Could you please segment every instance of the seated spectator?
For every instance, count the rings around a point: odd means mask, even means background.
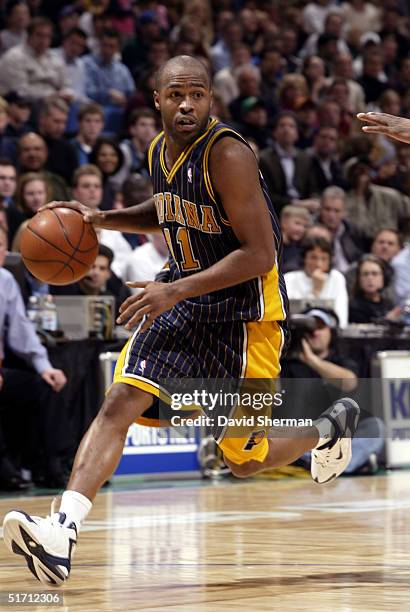
[[[394,289],[395,295],[400,304],[404,305],[410,298],[410,276],[409,272],[410,266],[410,244],[407,242],[399,253],[392,259],[391,264],[394,271]],[[409,325],[407,318],[408,315],[406,313],[406,324]]]
[[[162,233],[146,235],[148,239],[146,243],[135,248],[127,259],[122,276],[123,280],[132,282],[150,280],[155,280],[156,276],[162,269],[168,260],[169,253],[167,245]],[[141,289],[132,288],[132,293],[139,293]]]
[[[29,449],[36,464],[21,466],[32,469],[34,481],[48,487],[64,487],[66,480],[61,467],[62,437],[61,399],[58,394],[66,383],[66,377],[62,371],[53,367],[49,360],[46,349],[41,343],[32,324],[27,318],[21,293],[17,283],[11,273],[3,268],[6,251],[7,239],[6,232],[0,227],[0,361],[4,365],[0,370],[0,405],[15,413],[19,419],[24,419],[26,436],[23,445],[29,445],[28,432],[35,438]],[[0,429],[0,488],[4,490],[25,490],[32,484],[21,477],[20,472],[10,459],[2,431]],[[16,355],[27,363],[27,369],[23,369],[4,362],[6,346]],[[40,465],[39,450],[44,453],[44,465]],[[30,454],[23,446],[20,451],[25,450],[29,458]]]
[[[239,92],[237,97],[233,99],[229,105],[229,110],[233,120],[240,123],[241,115],[242,102],[247,98],[252,96],[257,97],[261,97],[261,78],[260,69],[252,64],[243,64],[236,69],[234,73],[236,79],[238,91]]]
[[[155,113],[149,108],[136,109],[130,114],[128,122],[128,128],[129,138],[123,141],[120,146],[124,156],[124,174],[128,176],[131,173],[136,173],[148,175],[147,161],[146,158],[148,149],[151,142],[158,132],[156,117]]]
[[[87,164],[77,169],[74,174],[73,183],[73,195],[74,199],[87,206],[95,210],[99,208],[102,202],[103,194],[102,173],[95,165]],[[118,231],[108,230],[97,230],[99,241],[109,247],[114,252],[114,259],[112,263],[112,269],[117,276],[121,277],[123,269],[127,259],[131,253],[133,248],[140,243],[138,239],[138,234],[133,234],[135,242],[131,245],[126,238],[124,234]],[[133,204],[148,198],[148,196],[138,200],[134,200]]]
[[[332,186],[336,186],[344,188],[346,185],[343,175],[341,164],[338,160],[337,148],[338,140],[338,131],[333,127],[321,126],[315,135],[313,148],[311,152],[312,166],[312,171],[314,178],[315,187],[319,195],[325,188]]]
[[[292,204],[301,206],[312,212],[317,211],[320,202],[309,198],[315,189],[312,178],[311,161],[307,153],[297,149],[295,145],[298,139],[298,129],[295,116],[291,113],[286,112],[278,115],[273,130],[274,144],[263,151],[260,158],[260,167],[268,188],[269,194],[278,214],[285,205]]]
[[[41,172],[45,177],[51,188],[51,200],[65,201],[70,200],[71,195],[67,184],[63,177],[46,170],[46,164],[48,157],[48,151],[47,146],[44,140],[40,135],[30,131],[19,139],[17,147],[18,165],[21,173],[32,172]]]
[[[86,93],[86,76],[85,69],[82,57],[86,49],[87,36],[81,28],[76,27],[64,33],[61,47],[52,50],[55,55],[60,59],[64,67],[66,79],[73,93],[73,101],[83,103],[88,101]]]
[[[32,130],[30,123],[31,107],[29,100],[12,91],[5,95],[4,99],[8,102],[7,110],[8,116],[8,121],[5,132],[5,135],[13,138],[18,138]]]
[[[306,230],[304,238],[304,242],[312,239],[321,238],[326,241],[331,246],[333,242],[333,237],[331,232],[326,226],[321,223],[316,222],[309,226]]]
[[[241,120],[238,126],[240,132],[247,140],[251,139],[256,143],[259,149],[265,149],[269,142],[268,123],[268,116],[266,106],[263,100],[252,96],[244,99],[241,106]]]
[[[46,169],[51,172],[60,176],[69,184],[71,181],[73,173],[78,164],[74,148],[63,136],[66,128],[69,110],[67,103],[63,100],[54,96],[50,96],[42,101],[39,109],[38,118],[39,133],[43,137],[48,149],[48,156],[46,164]]]
[[[300,50],[299,55],[302,59],[313,55],[317,55],[318,51],[318,40],[321,33],[330,34],[336,37],[338,41],[337,44],[338,52],[349,52],[349,48],[346,43],[342,35],[343,33],[344,18],[338,9],[333,9],[328,12],[324,21],[323,31],[312,33],[305,42],[303,48]]]
[[[332,403],[346,394],[353,395],[358,387],[358,363],[340,352],[337,341],[338,325],[337,317],[334,311],[320,308],[308,309],[304,314],[315,319],[317,327],[302,339],[299,351],[284,357],[282,364],[281,377],[286,389],[286,404],[293,415],[306,413],[306,406],[311,406],[319,413],[325,410]],[[368,473],[373,473],[378,468],[374,455],[380,455],[384,446],[383,434],[385,429],[382,421],[376,417],[367,417],[360,422],[352,442],[352,458],[346,472],[350,473],[371,467]],[[301,457],[306,464],[310,466],[310,452]]]
[[[303,208],[291,205],[287,205],[281,210],[280,221],[283,244],[282,267],[282,272],[284,273],[300,269],[303,265],[302,260],[302,241],[305,235],[306,229],[310,224],[310,216],[307,210]]]
[[[308,98],[315,103],[317,103],[321,97],[324,91],[329,84],[329,80],[326,76],[326,68],[323,59],[316,55],[308,55],[304,61],[302,74],[305,77],[309,92]]]
[[[30,21],[30,13],[28,5],[25,0],[12,0],[11,2],[7,2],[5,15],[7,27],[0,32],[0,52],[3,53],[15,46],[25,43],[27,36],[27,31]]]
[[[358,263],[353,295],[349,305],[349,323],[371,323],[381,319],[387,319],[394,320],[401,314],[401,307],[395,307],[392,301],[383,296],[383,291],[386,287],[387,281],[384,262],[380,259],[373,255],[369,254],[363,256]]]
[[[235,70],[240,66],[247,64],[251,64],[252,57],[248,46],[242,43],[240,43],[232,49],[232,65],[225,67],[216,73],[213,80],[214,94],[217,94],[227,106],[239,95],[239,91],[235,74]]]
[[[122,151],[117,142],[114,138],[106,137],[99,137],[94,146],[90,155],[90,163],[96,165],[102,173],[103,178],[104,194],[100,209],[107,210],[112,208],[116,190],[120,189],[122,183],[125,177],[125,173],[123,172],[124,156]]]
[[[395,297],[393,289],[394,271],[391,265],[392,260],[400,251],[403,245],[399,233],[395,230],[391,228],[386,228],[379,231],[375,236],[370,249],[370,253],[384,262],[384,270],[387,281],[383,293],[384,296],[394,302]],[[357,261],[352,263],[344,272],[349,296],[352,296],[357,272]]]
[[[243,36],[243,30],[241,24],[235,19],[228,19],[223,25],[220,33],[220,37],[210,50],[210,54],[214,71],[217,72],[222,69],[232,65],[232,56],[233,50],[238,44],[242,42]]]
[[[50,201],[51,189],[46,179],[41,173],[31,173],[23,174],[19,179],[17,194],[17,205],[19,210],[23,213],[25,221],[19,227],[14,237],[11,250],[19,252],[20,248],[21,234],[27,225],[29,220],[37,213],[39,209]]]
[[[276,109],[278,105],[277,92],[278,86],[285,73],[285,60],[278,48],[272,47],[265,47],[260,54],[261,93],[261,97],[269,109]]]
[[[380,76],[383,71],[383,56],[381,51],[376,48],[371,48],[366,50],[363,56],[363,73],[361,77],[358,81],[365,93],[365,100],[366,104],[375,103],[381,96],[388,87],[387,82],[383,81]]]
[[[314,0],[307,3],[303,10],[303,29],[305,33],[310,34],[323,32],[325,20],[327,16],[332,9],[333,2],[330,0]]]
[[[116,317],[119,313],[119,307],[126,298],[130,296],[130,291],[111,270],[111,265],[114,255],[110,248],[100,243],[97,257],[93,265],[85,277],[75,283],[62,286],[50,286],[52,295],[112,295],[115,297]]]
[[[298,30],[290,24],[283,27],[279,33],[279,39],[277,43],[282,53],[282,56],[285,61],[285,66],[284,71],[287,73],[292,73],[300,71],[302,61],[298,55],[298,48],[299,44],[298,39]]]
[[[102,181],[102,172],[94,165],[90,164],[86,164],[76,169],[73,177],[72,190],[73,198],[83,204],[95,210],[101,206],[103,192]]]
[[[335,79],[340,78],[346,81],[348,89],[348,98],[350,107],[355,114],[365,111],[365,95],[362,86],[355,80],[355,76],[353,70],[353,59],[349,50],[344,52],[339,52],[336,56],[333,63],[333,76]]]
[[[354,30],[364,34],[369,31],[378,32],[381,27],[381,10],[372,3],[361,0],[350,0],[347,2],[343,2],[341,6],[341,10],[346,22],[346,27],[350,30]]]
[[[49,95],[57,94],[67,100],[72,100],[72,92],[66,78],[63,63],[50,50],[53,33],[53,24],[47,17],[34,17],[30,23],[27,30],[28,34],[27,41],[8,50],[2,57],[0,61],[0,94],[6,94],[11,91],[15,91],[19,94],[28,98],[33,101],[38,101]]]
[[[84,62],[86,77],[86,93],[89,98],[102,105],[111,105],[120,107],[124,107],[129,96],[134,92],[135,88],[133,79],[128,69],[117,57],[120,50],[120,37],[118,31],[111,29],[107,29],[103,31],[100,42],[99,52],[85,57]]]
[[[363,253],[367,251],[368,242],[360,229],[346,219],[346,196],[344,191],[338,187],[328,187],[323,193],[321,200],[321,206],[318,215],[319,222],[329,229],[332,234],[332,239],[334,254],[334,265],[337,270],[344,273],[352,262],[356,261]]]
[[[332,254],[332,247],[327,241],[321,238],[316,238],[304,242],[302,252],[303,270],[289,272],[285,274],[285,281],[289,299],[328,299],[334,301],[334,309],[339,319],[341,327],[346,327],[348,319],[348,296],[344,276],[337,270],[331,268]]]
[[[296,144],[297,148],[305,150],[312,146],[313,146],[314,139],[319,125],[318,116],[318,107],[313,101],[307,100],[297,109],[296,114],[299,130],[298,129],[299,137]]]
[[[78,114],[78,132],[76,136],[71,142],[75,149],[77,156],[78,165],[89,164],[89,157],[93,147],[101,134],[104,127],[104,113],[102,107],[95,103],[90,103],[81,107]]]
[[[361,228],[369,239],[373,239],[377,232],[386,227],[400,230],[400,220],[410,215],[410,198],[393,189],[371,184],[371,169],[368,159],[357,159],[351,165],[347,172],[347,180],[350,186],[347,196],[347,218],[357,226]]]
[[[16,139],[7,135],[8,117],[8,104],[4,98],[0,97],[0,156],[8,158],[15,162],[16,156]]]
[[[309,92],[305,77],[300,74],[286,74],[282,79],[278,87],[278,105],[281,112],[295,112],[309,97]]]
[[[19,210],[14,201],[14,197],[17,185],[17,174],[16,169],[12,163],[9,160],[0,158],[0,202],[6,222],[5,225],[8,232],[8,248],[11,249],[12,242],[15,234],[18,228],[25,219],[23,213]]]
[[[57,46],[61,43],[64,38],[66,34],[74,29],[79,29],[80,18],[82,11],[80,7],[73,4],[69,4],[68,6],[63,6],[58,12],[58,32],[56,38],[56,42],[53,47]]]

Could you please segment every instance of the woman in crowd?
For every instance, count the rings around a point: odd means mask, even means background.
[[[20,177],[17,190],[17,206],[24,215],[25,220],[19,227],[13,239],[12,248],[13,251],[20,251],[20,247],[21,235],[31,218],[36,214],[39,209],[52,199],[50,186],[44,176],[40,173],[29,172]]]
[[[109,137],[100,137],[97,141],[92,150],[90,156],[90,163],[96,165],[102,173],[103,177],[103,197],[100,209],[107,210],[112,208],[116,192],[120,189],[122,184],[126,177],[126,170],[124,173],[124,155],[116,139]]]
[[[367,254],[361,258],[358,265],[352,299],[349,306],[349,321],[352,323],[371,323],[378,319],[385,319],[394,320],[401,314],[401,307],[395,307],[392,301],[388,298],[384,297],[382,293],[389,282],[386,272],[386,268],[383,260],[372,254]]]
[[[289,299],[334,300],[334,309],[340,321],[340,327],[346,327],[348,319],[348,297],[344,275],[331,267],[333,253],[331,244],[323,238],[317,237],[306,240],[303,245],[302,251],[303,269],[289,272],[284,276]]]

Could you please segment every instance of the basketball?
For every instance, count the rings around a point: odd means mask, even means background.
[[[64,207],[60,207],[52,209],[46,209],[36,214],[30,221],[22,233],[21,240],[21,255],[28,270],[40,281],[53,285],[64,285],[72,283],[85,276],[96,259],[98,252],[98,242],[96,234],[91,224],[84,222],[82,214],[75,210]]]

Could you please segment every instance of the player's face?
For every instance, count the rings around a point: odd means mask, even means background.
[[[165,131],[170,135],[173,140],[184,145],[193,142],[205,129],[208,123],[212,96],[208,81],[201,71],[174,66],[171,70],[163,75],[161,87],[159,92],[154,92],[155,107],[160,111]]]

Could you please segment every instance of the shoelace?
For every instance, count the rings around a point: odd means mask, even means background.
[[[338,463],[338,460],[336,459],[335,458],[333,462],[331,456],[333,449],[331,448],[332,449],[328,449],[320,451],[315,451],[314,456],[316,461],[321,467],[325,467],[330,465],[333,463]]]

